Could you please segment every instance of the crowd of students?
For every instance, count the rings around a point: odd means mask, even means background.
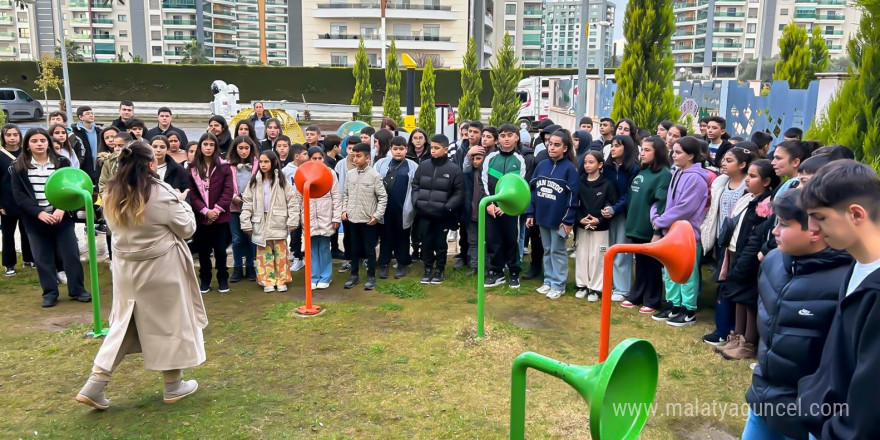
[[[878,361],[877,335],[864,333],[876,327],[875,286],[880,257],[880,185],[875,172],[854,162],[848,148],[801,140],[801,130],[789,129],[771,151],[772,135],[756,131],[748,141],[727,134],[723,117],[702,118],[699,133],[689,134],[687,127],[662,120],[653,132],[639,128],[632,120],[601,118],[595,140],[591,118],[583,118],[573,133],[545,118],[535,136],[508,123],[495,128],[475,121],[461,123],[459,142],[417,129],[405,138],[390,118],[347,139],[307,126],[304,145],[290,142],[277,119],[269,118],[259,103],[253,117],[238,122],[231,131],[223,116],[211,117],[207,131],[194,142],[172,124],[172,110],[159,108],[157,126],[148,130],[129,100],[120,102],[120,118],[100,128],[90,107],[77,108],[77,124],[70,126],[61,112],[51,113],[49,130],[34,127],[23,134],[13,123],[2,127],[0,199],[5,276],[16,275],[15,230],[19,228],[24,266],[37,268],[46,308],[57,304],[59,282],[67,284],[70,297],[88,303],[73,224],[83,216],[54,208],[45,197],[44,184],[53,171],[66,167],[81,168],[93,178],[99,207],[106,182],[115,175],[119,150],[135,141],[149,143],[158,162],[156,174],[192,206],[197,223],[190,248],[198,254],[200,291],[208,293],[216,276],[218,292],[229,292],[229,283],[254,280],[267,292],[285,292],[294,272],[303,268],[302,234],[311,234],[312,289],[329,288],[335,259],[340,272],[350,272],[343,288],[359,286],[361,266],[367,268],[363,289],[374,289],[378,279],[406,277],[415,260],[423,261],[422,284],[440,284],[445,280],[449,232],[458,230],[459,251],[451,268],[475,275],[479,257],[487,260],[486,287],[520,288],[520,278],[542,280],[536,292],[554,300],[566,294],[571,257],[575,259],[575,299],[600,300],[603,258],[609,246],[623,242],[646,243],[660,239],[675,221],[687,221],[695,233],[697,258],[690,279],[680,284],[670,280],[661,264],[648,256],[621,254],[615,258],[612,300],[674,327],[693,326],[702,285],[701,263],[712,263],[716,289],[715,329],[702,338],[726,359],[758,359],[747,398],[753,409],[743,438],[845,438],[879,429],[862,408],[849,408],[855,415],[845,419],[838,415],[804,422],[758,411],[768,404],[819,402],[865,403],[875,382],[868,367]],[[494,194],[497,181],[507,173],[522,177],[531,185],[531,201],[524,215],[511,215],[492,203],[486,209],[486,256],[477,255],[477,211],[482,198]],[[303,197],[292,185],[297,168],[309,160],[328,166],[334,183],[329,193],[310,199],[311,231],[302,231]],[[229,243],[234,255],[231,276],[226,262]],[[521,274],[523,256],[531,254],[527,271]],[[112,250],[112,233],[102,227]]]

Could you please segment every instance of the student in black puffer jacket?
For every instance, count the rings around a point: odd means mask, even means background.
[[[758,360],[746,398],[751,410],[742,438],[770,438],[769,434],[805,440],[808,434],[797,418],[788,416],[788,409],[800,404],[798,397],[798,380],[817,371],[822,353],[839,300],[840,285],[847,275],[853,260],[849,254],[828,247],[819,233],[807,230],[807,213],[799,204],[800,190],[788,190],[774,201],[773,207],[779,221],[773,232],[778,242],[778,248],[770,252],[763,260],[758,285],[759,294],[757,323],[760,336],[758,351]],[[810,408],[801,408],[799,413],[806,413]]]
[[[419,218],[419,234],[422,240],[422,254],[425,270],[421,283],[440,284],[444,278],[447,249],[446,238],[448,230],[458,225],[459,214],[464,198],[464,186],[461,168],[447,157],[449,141],[445,135],[435,135],[431,140],[430,148],[432,157],[430,161],[421,162],[415,173],[412,184],[414,207]]]

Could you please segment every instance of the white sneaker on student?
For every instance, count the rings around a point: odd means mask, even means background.
[[[311,289],[313,290],[317,290],[317,283],[311,283]]]
[[[575,298],[580,299],[582,299],[586,297],[588,292],[587,293],[587,289],[578,289],[575,295]]]
[[[625,296],[621,294],[612,294],[611,300],[614,302],[621,302],[625,300]]]
[[[67,284],[68,280],[67,279],[66,273],[63,271],[61,271],[56,273],[56,277],[59,284]]]
[[[457,241],[458,237],[458,231],[454,230],[450,230],[447,235],[447,242],[451,243]]]
[[[294,258],[290,266],[290,270],[294,272],[296,272],[300,270],[304,267],[304,262],[303,260],[298,258]]]
[[[589,293],[587,297],[587,301],[590,302],[595,302],[599,301],[600,298],[598,294],[594,293]]]
[[[329,282],[318,282],[316,287],[320,290],[329,288],[330,284]]]
[[[542,285],[542,286],[536,289],[536,292],[540,294],[545,295],[550,291],[550,286],[548,285]]]
[[[564,295],[564,291],[562,290],[550,290],[546,295],[547,298],[552,299],[557,299]]]

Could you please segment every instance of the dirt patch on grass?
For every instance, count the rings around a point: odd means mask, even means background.
[[[90,324],[92,321],[92,315],[90,311],[84,311],[80,313],[46,317],[33,321],[29,328],[38,331],[46,331],[50,332],[67,330],[71,326],[75,325]]]

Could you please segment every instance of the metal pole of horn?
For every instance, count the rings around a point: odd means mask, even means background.
[[[311,249],[310,200],[310,193],[311,181],[306,181],[303,188],[303,205],[304,209],[303,224],[303,230],[305,249],[304,284],[305,290],[305,305],[297,308],[296,313],[303,316],[313,316],[323,312],[323,308],[312,304],[311,271],[312,254]]]

